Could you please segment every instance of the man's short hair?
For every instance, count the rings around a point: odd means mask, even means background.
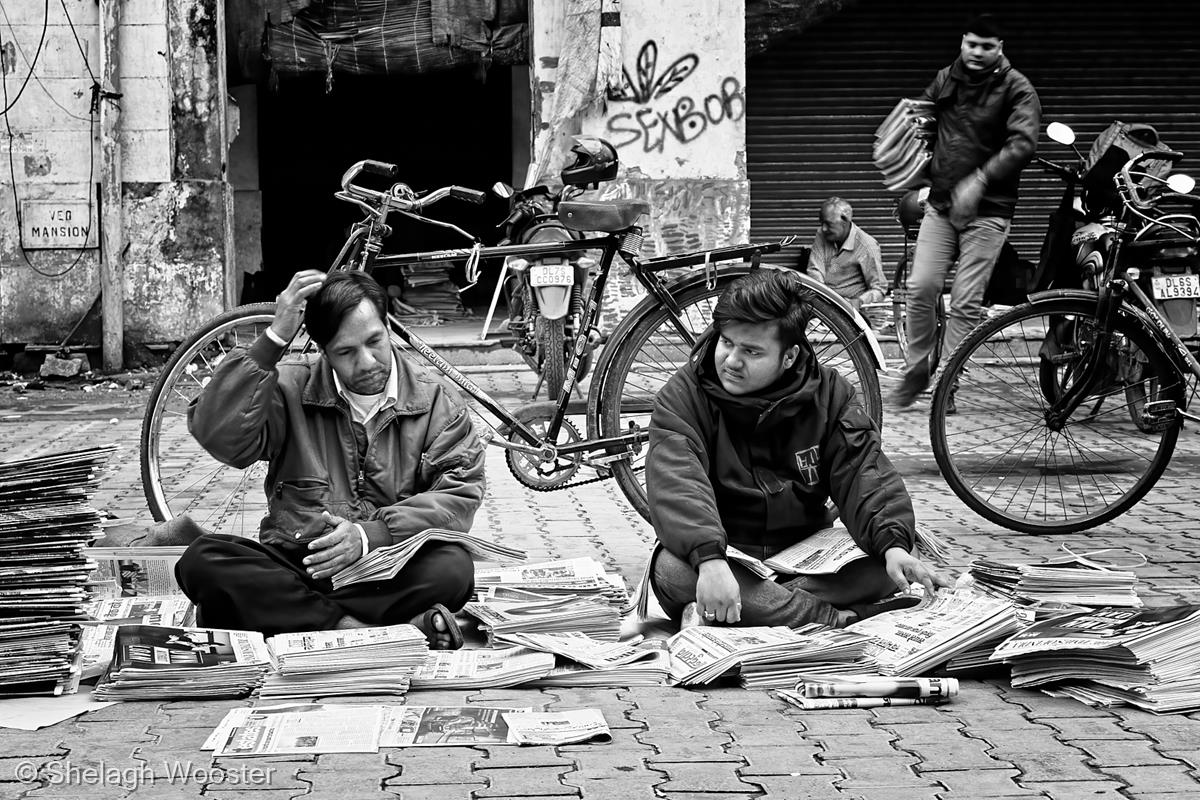
[[[822,203],[820,211],[823,216],[826,211],[832,209],[845,221],[852,221],[853,210],[851,204],[840,197],[834,196],[829,198]]]
[[[969,33],[984,38],[993,38],[1003,40],[1004,38],[1001,24],[995,16],[989,13],[981,13],[969,19],[963,29],[964,35]]]
[[[790,271],[760,268],[733,281],[719,298],[713,312],[713,327],[719,332],[726,326],[732,324],[750,324],[775,323],[778,336],[784,349],[798,344],[806,350],[808,346],[805,331],[810,311],[808,291]]]
[[[388,299],[385,291],[370,275],[361,271],[338,271],[329,275],[319,290],[307,300],[304,315],[305,326],[312,341],[323,348],[335,337],[345,317],[359,306],[363,300],[368,300],[377,310],[381,319],[386,323]]]

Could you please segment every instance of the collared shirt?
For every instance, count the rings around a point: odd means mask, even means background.
[[[875,290],[884,295],[887,290],[887,280],[883,272],[879,246],[873,237],[863,231],[856,224],[851,224],[850,233],[839,248],[818,233],[811,248],[808,266],[809,275],[828,286],[840,295],[849,299],[858,297],[869,290]]]
[[[367,423],[382,411],[398,402],[398,367],[393,353],[391,368],[387,385],[383,392],[369,395],[355,393],[345,388],[335,371],[331,370],[334,385],[337,392],[347,403],[350,409],[353,421],[365,427]],[[364,528],[359,523],[352,523],[359,534],[361,542],[361,553],[364,557],[369,550],[369,542]],[[265,332],[268,338],[280,347],[285,347],[289,344],[268,327]]]

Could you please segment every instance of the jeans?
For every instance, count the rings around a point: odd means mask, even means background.
[[[741,626],[780,626],[795,627],[812,622],[837,627],[839,620],[837,609],[881,599],[897,592],[897,587],[887,574],[881,559],[869,557],[850,562],[835,574],[790,576],[778,576],[776,580],[762,579],[732,560],[729,564],[741,592]],[[658,551],[651,573],[651,582],[664,612],[678,620],[685,605],[696,600],[697,569],[663,548]],[[738,549],[757,558],[768,558],[779,550],[757,549],[738,545]]]
[[[936,365],[928,363],[936,345],[937,325],[937,299],[943,292],[947,272],[957,259],[958,267],[952,287],[943,351],[947,356],[983,318],[982,299],[1010,226],[1010,220],[1002,217],[978,217],[960,233],[950,224],[949,215],[928,206],[917,237],[911,274],[908,280],[906,328],[909,345],[905,372],[929,374]]]

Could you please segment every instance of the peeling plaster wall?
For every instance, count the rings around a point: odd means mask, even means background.
[[[222,140],[224,89],[220,84],[217,0],[122,0],[119,39],[122,168],[125,241],[125,337],[127,346],[182,339],[205,319],[221,311],[225,304],[227,197]],[[92,226],[100,230],[95,188],[101,180],[99,124],[91,128],[88,113],[92,74],[100,75],[99,10],[95,0],[65,0],[81,44],[77,46],[61,5],[51,2],[46,41],[32,80],[10,113],[16,176],[0,169],[0,345],[60,342],[93,304],[99,293],[99,249],[22,250],[12,201],[36,200],[91,201]],[[11,98],[28,73],[43,23],[42,3],[8,4],[11,25],[3,38],[14,47],[0,61]],[[102,335],[99,314],[94,310],[70,342],[97,345]],[[0,149],[8,143],[0,130]]]
[[[591,107],[577,120],[552,120],[554,86],[564,78],[558,74],[558,51],[563,11],[559,0],[534,0],[534,119],[536,123],[533,152],[540,153],[548,137],[559,136],[566,129],[603,137],[617,147],[622,167],[617,180],[603,185],[595,197],[646,199],[652,207],[642,256],[662,255],[747,241],[749,236],[749,187],[745,159],[745,81],[744,0],[720,0],[688,5],[685,14],[675,4],[644,0],[623,0],[620,5],[622,59],[627,79],[621,90]],[[628,275],[619,275],[607,300],[606,328],[640,299],[641,289]]]

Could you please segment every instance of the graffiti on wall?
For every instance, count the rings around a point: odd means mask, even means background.
[[[639,51],[633,77],[626,66],[620,87],[609,92],[608,99],[613,102],[634,103],[639,108],[610,115],[606,124],[610,139],[618,149],[640,143],[644,152],[664,152],[669,142],[678,145],[686,145],[696,140],[707,131],[723,122],[740,120],[745,115],[745,101],[740,80],[732,75],[722,78],[712,92],[684,94],[677,92],[670,98],[666,98],[697,69],[700,59],[693,53],[684,54],[659,73],[657,42],[648,39]]]

